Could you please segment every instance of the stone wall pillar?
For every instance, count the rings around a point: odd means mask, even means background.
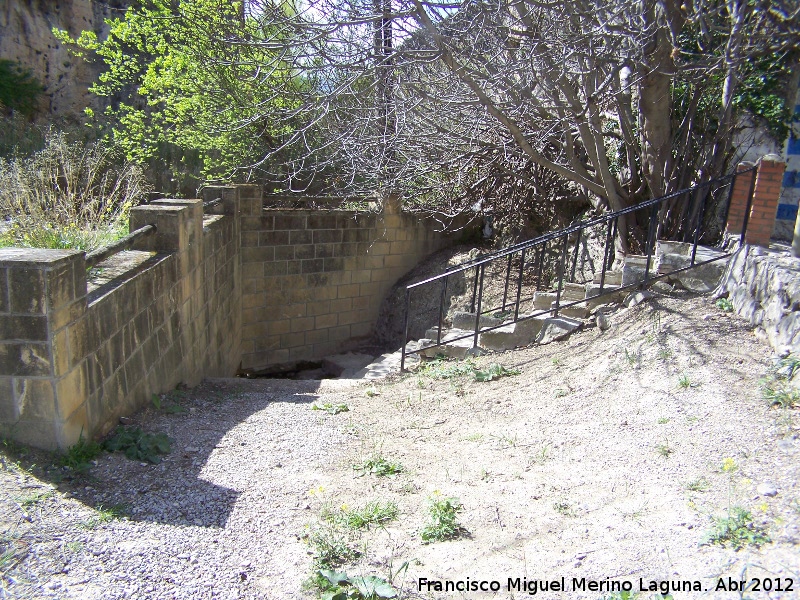
[[[778,202],[780,196],[785,163],[779,155],[770,154],[763,157],[759,160],[752,204],[747,226],[746,239],[747,244],[768,247],[774,228]]]
[[[74,355],[90,341],[74,325],[86,312],[86,267],[83,252],[74,250],[46,250],[22,248],[0,249],[0,424],[3,433],[21,442],[48,449],[65,448],[76,443],[81,434],[90,437],[87,400],[90,384],[87,370],[80,365],[71,365],[70,346]]]
[[[737,175],[734,181],[730,199],[730,203],[727,217],[726,234],[735,236],[741,234],[744,222],[748,202],[752,189],[754,179],[756,175],[755,170],[750,172]],[[737,173],[752,168],[755,163],[747,162],[742,162],[737,165]]]
[[[149,224],[157,226],[155,236],[148,236],[137,242],[133,249],[175,253],[177,264],[177,279],[176,301],[180,318],[182,342],[182,382],[190,387],[198,384],[202,378],[202,361],[197,360],[196,332],[192,326],[192,320],[201,307],[198,296],[203,284],[203,201],[198,199],[185,200],[179,199],[163,199],[147,205],[133,208],[130,214],[130,231],[135,230]]]

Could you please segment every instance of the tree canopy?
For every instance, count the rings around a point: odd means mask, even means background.
[[[147,156],[161,139],[202,152],[209,176],[236,168],[282,189],[353,193],[401,191],[419,205],[453,211],[475,206],[510,215],[571,213],[565,206],[616,210],[723,173],[740,154],[733,141],[745,110],[762,120],[780,137],[788,116],[782,91],[788,69],[797,63],[800,34],[800,8],[791,0],[696,0],[585,0],[561,4],[532,0],[368,0],[307,0],[296,4],[274,0],[251,0],[244,4],[227,4],[217,0],[151,0],[145,8],[129,9],[124,18],[113,21],[109,39],[101,42],[87,33],[76,41],[96,53],[109,67],[94,91],[107,95],[122,94],[123,100],[109,111],[131,156]],[[624,249],[628,239],[623,223],[619,243]],[[670,206],[677,216],[686,213],[688,206]]]

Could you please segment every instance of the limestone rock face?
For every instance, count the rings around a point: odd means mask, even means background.
[[[0,0],[0,57],[17,62],[30,71],[45,88],[40,105],[40,116],[51,121],[55,118],[62,118],[74,122],[80,121],[87,106],[97,109],[97,101],[88,93],[88,87],[101,71],[101,64],[88,64],[82,59],[74,57],[52,34],[52,28],[66,29],[72,36],[78,36],[82,30],[93,30],[101,39],[107,35],[108,28],[104,20],[109,17],[122,15],[121,10],[130,5],[130,0],[107,0],[103,2],[91,0]]]

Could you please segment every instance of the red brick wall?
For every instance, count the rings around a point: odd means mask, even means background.
[[[768,247],[774,227],[778,202],[780,196],[783,176],[786,164],[777,156],[769,155],[759,159],[753,200],[746,232],[746,243]]]

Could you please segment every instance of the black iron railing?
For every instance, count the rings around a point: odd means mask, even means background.
[[[562,292],[566,283],[587,283],[585,260],[579,267],[582,239],[587,255],[586,239],[591,232],[603,242],[598,288],[591,298],[597,298],[629,289],[643,286],[666,275],[652,273],[656,242],[666,241],[666,224],[672,217],[669,207],[688,195],[689,202],[698,203],[683,213],[695,216],[682,224],[682,239],[692,244],[689,265],[670,271],[676,273],[726,258],[732,253],[721,253],[708,260],[697,262],[697,247],[708,233],[707,224],[719,221],[706,215],[710,198],[714,200],[723,220],[727,221],[731,196],[736,178],[752,171],[755,167],[702,183],[696,186],[575,224],[521,243],[516,244],[463,263],[438,275],[406,286],[401,370],[405,369],[405,356],[442,345],[449,281],[457,276],[471,277],[470,312],[475,314],[474,329],[466,334],[448,338],[447,343],[473,337],[473,348],[477,347],[480,334],[514,323],[550,313],[557,317],[560,310],[585,302],[586,298],[562,303]],[[645,259],[644,276],[629,284],[609,286],[605,281],[616,257],[614,245],[621,217],[626,219],[627,225],[645,230],[641,257]],[[428,347],[407,350],[414,291],[433,285],[441,285],[438,313],[436,343]],[[487,276],[504,278],[502,301],[487,308],[484,304],[484,285]],[[522,314],[521,309],[526,302],[532,302],[537,291],[552,290],[555,294],[554,306]],[[480,327],[481,316],[498,312],[509,314],[513,311],[513,320],[500,325]],[[755,180],[753,176],[739,243],[744,242]],[[595,279],[596,269],[589,257],[589,277]]]

